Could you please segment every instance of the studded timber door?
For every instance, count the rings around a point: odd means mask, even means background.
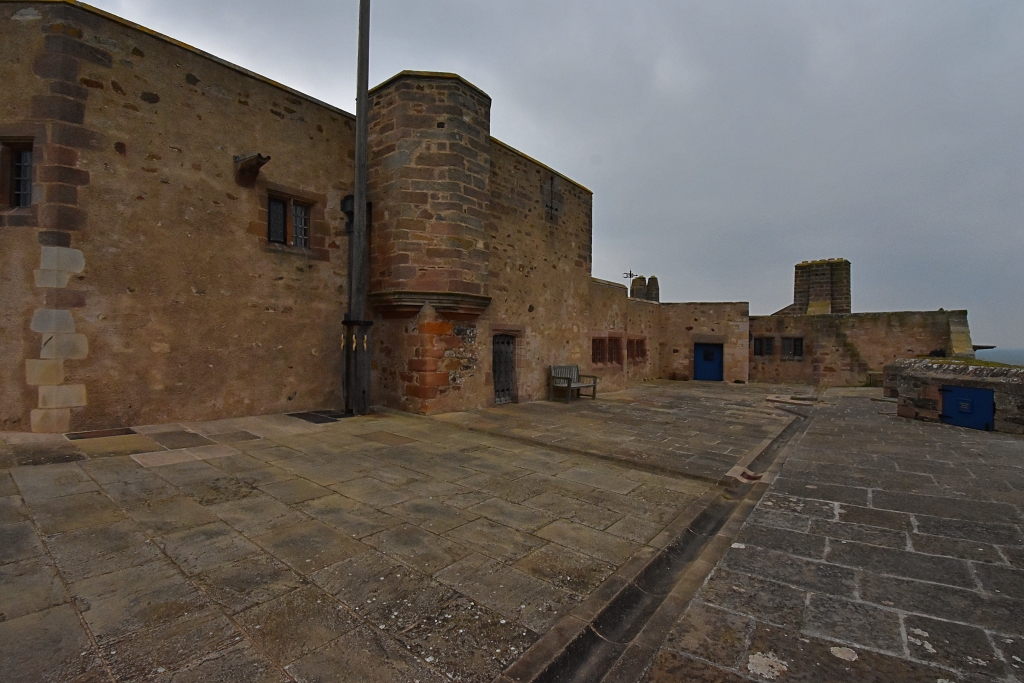
[[[495,405],[508,403],[512,401],[515,378],[514,370],[515,346],[515,337],[510,335],[494,335],[493,340],[493,374],[495,394]]]

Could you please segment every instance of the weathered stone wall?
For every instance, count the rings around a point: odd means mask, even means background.
[[[3,290],[0,300],[0,430],[29,430],[31,411],[38,409],[38,385],[27,383],[30,378],[49,385],[63,384],[63,369],[55,368],[45,377],[26,377],[26,359],[40,359],[41,336],[29,328],[35,310],[44,308],[44,290],[35,288],[34,272],[40,268],[41,246],[38,240],[39,212],[50,186],[37,173],[33,188],[34,205],[26,209],[11,209],[6,182],[0,200],[0,280]],[[63,155],[65,163],[74,161],[75,152],[56,145],[47,145],[46,126],[32,119],[34,100],[49,96],[50,80],[42,77],[57,74],[61,69],[60,60],[50,58],[46,63],[34,64],[43,42],[40,26],[42,15],[26,4],[4,5],[0,18],[0,79],[4,93],[0,100],[0,140],[34,139],[34,161],[37,167],[48,167]]]
[[[625,338],[627,345],[630,340],[643,342],[644,356],[629,360],[628,353],[624,352],[626,381],[643,381],[661,378],[661,349],[660,342],[662,331],[662,319],[663,311],[660,303],[654,300],[643,300],[630,298],[627,302],[627,324]]]
[[[993,390],[995,401],[994,430],[998,431],[1024,435],[1024,368],[979,366],[928,359],[900,360],[884,367],[884,384],[886,396],[898,399],[897,414],[902,417],[939,422],[943,411],[941,387],[945,384]]]
[[[661,303],[661,319],[659,349],[660,361],[660,376],[667,378],[685,380],[693,378],[693,365],[694,343],[724,344],[724,381],[729,382],[746,382],[749,378],[748,342],[749,338],[749,304],[745,302],[710,302],[706,303]]]
[[[885,365],[895,360],[937,353],[953,356],[963,345],[962,340],[955,343],[951,328],[962,336],[966,327],[966,311],[934,311],[924,312],[861,313],[845,315],[767,316],[751,317],[750,330],[752,338],[769,337],[774,340],[772,356],[754,356],[752,348],[750,355],[751,379],[756,381],[799,382],[837,386],[860,385],[868,383],[870,373],[880,373]],[[804,339],[804,355],[800,358],[787,358],[782,356],[782,340],[787,337]]]
[[[591,283],[587,306],[581,319],[587,324],[586,333],[583,341],[584,351],[584,359],[580,365],[582,373],[596,375],[599,379],[599,388],[605,391],[613,391],[625,387],[627,380],[627,365],[626,352],[627,330],[630,320],[630,307],[625,285],[593,278]],[[605,340],[606,345],[616,344],[619,351],[614,358],[609,350],[609,355],[604,362],[593,362],[592,347],[594,339]]]
[[[3,243],[4,317],[0,417],[5,429],[25,429],[31,411],[38,430],[60,431],[337,406],[341,361],[339,345],[347,272],[341,197],[351,192],[353,123],[347,114],[159,36],[91,10],[58,3],[4,4],[0,24],[0,82],[5,83],[0,138],[31,125],[37,147],[35,225],[18,225],[12,212],[4,212]],[[312,205],[310,248],[269,245],[266,239],[266,203],[269,190]],[[251,188],[237,184],[233,156],[254,152],[272,156]],[[32,382],[58,383],[65,388],[33,387]]]

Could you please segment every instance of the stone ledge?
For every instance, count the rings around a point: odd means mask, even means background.
[[[489,296],[452,292],[387,291],[370,294],[370,302],[374,309],[385,318],[407,318],[417,315],[424,305],[430,304],[441,317],[449,319],[470,320],[478,318],[492,301]]]

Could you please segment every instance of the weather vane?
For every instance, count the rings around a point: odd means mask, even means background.
[[[639,276],[639,274],[633,273],[631,269],[630,268],[629,272],[623,274],[623,278],[626,279],[631,279]]]

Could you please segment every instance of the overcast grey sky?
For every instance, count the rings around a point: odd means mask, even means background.
[[[1020,0],[940,1],[755,1],[410,0],[373,0],[371,85],[403,69],[456,71],[492,96],[492,134],[594,190],[594,276],[620,281],[625,270],[659,275],[663,301],[750,301],[752,314],[771,313],[792,301],[792,266],[802,260],[843,256],[852,261],[854,311],[968,308],[974,342],[1024,347],[1024,5]],[[94,4],[348,110],[354,111],[357,0],[94,0]]]

